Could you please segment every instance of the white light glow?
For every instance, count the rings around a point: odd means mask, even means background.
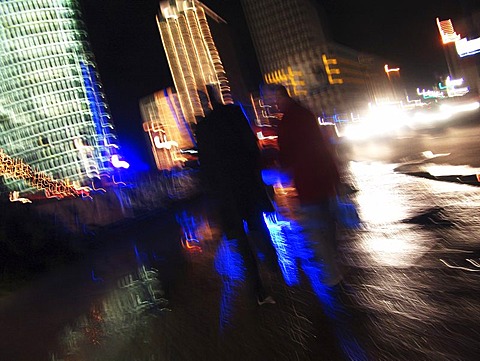
[[[111,159],[111,161],[114,167],[117,168],[123,168],[128,169],[130,165],[129,164],[128,162],[120,160],[118,155],[113,155]]]
[[[456,50],[459,56],[462,57],[468,56],[476,54],[480,52],[480,38],[472,39],[473,40],[468,40],[465,38],[458,40],[455,42]]]

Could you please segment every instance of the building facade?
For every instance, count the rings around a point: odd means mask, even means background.
[[[480,30],[480,12],[476,11],[469,14],[463,18],[452,21],[452,19],[436,19],[441,41],[448,70],[448,75],[449,79],[462,80],[463,86],[468,88],[471,93],[478,96],[480,93]]]
[[[388,91],[388,80],[383,70],[383,64],[373,67],[378,61],[363,62],[366,55],[331,41],[323,30],[321,11],[317,4],[310,0],[242,0],[242,4],[265,84],[280,83],[287,87],[291,95],[320,116],[330,116],[335,114],[353,112],[366,107],[368,103],[383,95],[371,93],[381,88]],[[372,80],[382,83],[373,85]]]
[[[188,158],[188,153],[182,152],[195,147],[194,129],[198,119],[205,116],[205,111],[211,107],[210,101],[208,97],[207,85],[213,85],[217,91],[220,99],[224,104],[233,103],[229,81],[218,50],[214,41],[208,21],[207,16],[216,22],[225,22],[219,16],[199,1],[189,0],[173,0],[171,1],[161,1],[159,11],[156,19],[174,84],[174,86],[157,92],[140,100],[139,104],[142,117],[144,130],[149,136],[156,165],[159,170],[168,170],[181,166]]]
[[[148,135],[157,169],[162,170],[169,170],[181,167],[188,159],[188,153],[182,153],[182,150],[192,149],[195,143],[194,136],[191,128],[183,115],[182,109],[180,105],[178,94],[174,92],[172,88],[168,88],[145,97],[140,100],[140,108],[142,119],[144,119],[143,126],[144,130]]]
[[[206,84],[212,84],[217,86],[222,102],[226,104],[234,102],[231,97],[229,83],[219,53],[212,36],[205,12],[206,6],[197,1],[191,0],[176,0],[174,1],[160,1],[160,8],[157,18],[157,23],[177,94],[185,117],[190,124],[195,124],[198,116],[204,116],[204,112],[199,94],[199,90],[207,95]],[[216,21],[222,21],[220,17],[214,15]]]
[[[79,4],[74,0],[12,0],[0,2],[0,147],[12,158],[21,160],[38,171],[56,179],[61,179],[78,186],[89,186],[104,174],[111,174],[115,169],[112,163],[112,157],[118,160],[118,147],[109,110],[102,88],[93,55],[89,49],[86,32],[82,22]],[[30,192],[36,191],[22,179],[8,178],[4,181],[11,190]]]

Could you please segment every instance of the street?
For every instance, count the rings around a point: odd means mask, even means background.
[[[397,163],[412,162],[420,160],[422,152],[429,151],[443,156],[429,160],[435,164],[463,165],[468,165],[473,168],[480,168],[480,144],[478,140],[480,136],[480,128],[479,124],[480,112],[477,112],[455,122],[450,126],[446,125],[438,128],[422,129],[406,133],[401,136],[393,137],[378,138],[357,142],[348,142],[348,157],[351,159],[369,161],[382,161],[392,163]]]
[[[79,262],[63,266],[39,277],[23,288],[0,299],[0,361],[82,360],[98,361],[167,360],[279,360],[389,360],[477,360],[480,306],[480,219],[478,215],[480,188],[471,185],[411,176],[398,171],[400,166],[421,167],[431,164],[480,166],[478,159],[477,127],[459,127],[440,136],[425,135],[421,137],[351,147],[344,177],[358,191],[346,196],[357,208],[361,224],[355,228],[341,227],[339,243],[344,280],[341,287],[327,288],[320,282],[321,266],[312,257],[312,246],[303,238],[295,217],[297,205],[292,188],[278,186],[274,174],[276,213],[267,217],[283,271],[282,280],[262,269],[277,304],[258,306],[247,291],[244,267],[235,244],[223,238],[215,219],[208,211],[208,201],[200,198],[178,204],[168,211],[125,228],[112,229],[103,245]],[[424,151],[451,154],[417,161]],[[470,146],[454,148],[459,139]]]

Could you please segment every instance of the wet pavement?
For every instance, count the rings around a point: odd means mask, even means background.
[[[321,282],[321,265],[314,260],[312,248],[303,237],[295,216],[296,206],[293,188],[275,186],[276,213],[267,217],[281,263],[282,277],[275,277],[264,266],[261,270],[277,303],[258,306],[248,291],[244,265],[234,243],[223,238],[215,218],[209,213],[208,202],[201,198],[178,204],[169,211],[138,221],[135,225],[111,230],[102,244],[84,259],[43,275],[25,287],[0,299],[0,361],[85,360],[91,361],[178,360],[428,360],[478,360],[480,328],[480,251],[478,207],[480,203],[480,187],[411,176],[396,171],[399,165],[377,162],[349,162],[346,176],[357,191],[346,197],[357,206],[360,222],[357,228],[341,227],[339,241],[341,264],[346,276],[341,287],[327,288]]]

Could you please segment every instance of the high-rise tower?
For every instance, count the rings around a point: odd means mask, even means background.
[[[211,108],[206,85],[213,85],[217,91],[220,99],[225,104],[233,103],[229,82],[218,50],[215,44],[207,19],[207,15],[218,23],[225,21],[199,1],[193,0],[162,0],[157,18],[157,23],[173,80],[174,86],[155,93],[140,100],[139,104],[142,116],[144,129],[149,135],[156,164],[159,170],[170,169],[181,166],[187,159],[183,151],[195,147],[194,127],[198,118],[205,116],[205,110]]]
[[[241,0],[242,5],[255,49],[263,79],[266,84],[281,83],[289,89],[290,94],[318,115],[332,115],[340,113],[350,113],[356,108],[365,107],[375,96],[369,92],[369,74],[372,70],[368,64],[363,63],[361,53],[332,41],[325,33],[322,10],[318,2],[311,0]],[[388,81],[382,69],[384,62],[375,72],[384,77],[383,82]]]
[[[229,83],[218,51],[210,31],[205,12],[205,6],[196,0],[171,0],[160,2],[160,10],[157,17],[157,21],[163,44],[180,104],[182,108],[184,116],[188,123],[195,124],[195,116],[203,116],[204,114],[198,91],[202,91],[206,94],[206,84],[212,84],[217,86],[222,100],[225,104],[232,103]],[[217,19],[221,18],[212,12]]]
[[[255,48],[262,73],[269,74],[289,66],[289,58],[295,53],[303,53],[321,45],[326,45],[327,41],[318,11],[309,0],[242,0],[242,4]]]
[[[96,68],[95,60],[87,42],[87,35],[80,17],[80,9],[76,0],[0,0],[0,147],[12,158],[20,159],[37,170],[57,179],[67,180],[79,186],[88,186],[96,179],[113,171],[112,157],[118,157],[116,140],[109,111]],[[18,179],[6,179],[5,183],[11,190],[34,191],[29,185]]]

